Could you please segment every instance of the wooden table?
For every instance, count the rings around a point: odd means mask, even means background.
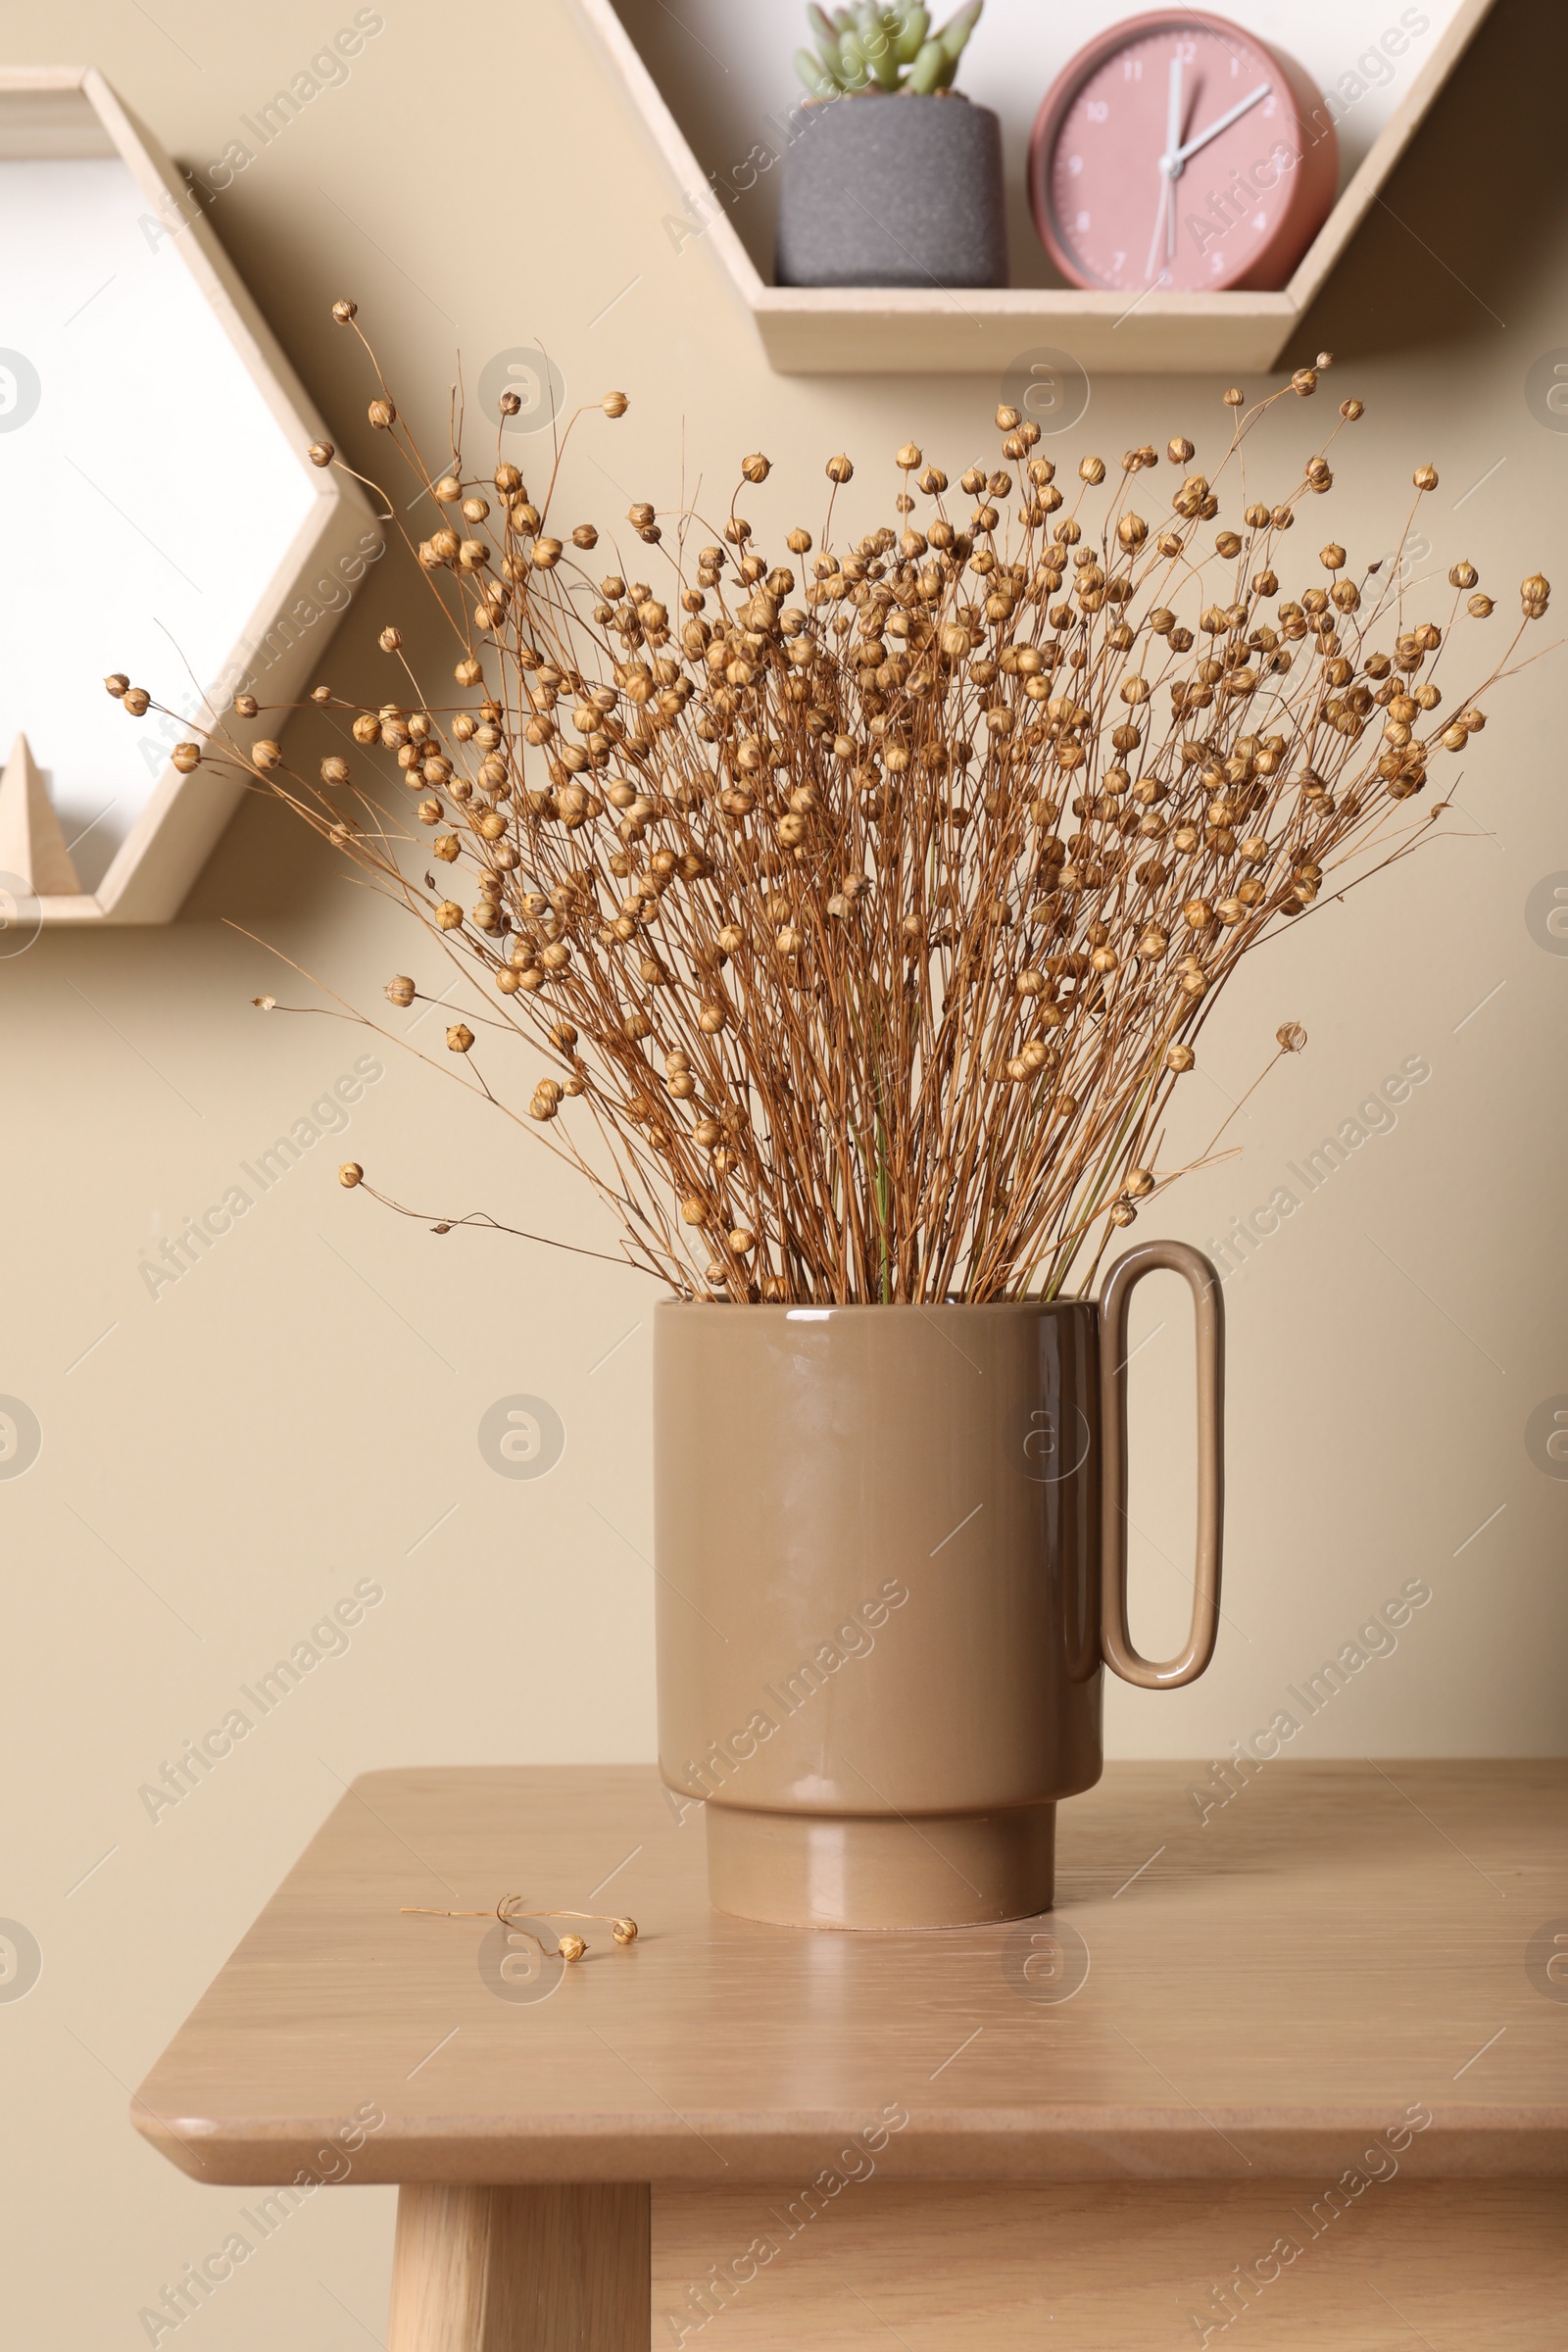
[[[707,1908],[701,1808],[678,1809],[647,1767],[409,1770],[368,1775],[342,1800],[148,2078],[132,2107],[137,2128],[206,2183],[294,2184],[254,2202],[260,2220],[325,2181],[400,2183],[390,2352],[624,2352],[654,2346],[999,2352],[1193,2347],[1242,2326],[1250,2352],[1309,2342],[1327,2352],[1560,2347],[1568,2342],[1568,1764],[1298,1764],[1276,1760],[1229,1796],[1205,1766],[1110,1765],[1100,1788],[1060,1809],[1057,1910],[1007,1928],[851,1936],[771,1930]],[[539,1975],[495,1921],[402,1916],[401,1905],[488,1906],[513,1891],[541,1907],[630,1913],[642,1934],[625,1949],[592,1925],[585,1959]]]

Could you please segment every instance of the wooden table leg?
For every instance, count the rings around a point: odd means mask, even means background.
[[[399,2189],[388,2352],[648,2352],[650,2333],[650,2190],[646,2184],[516,2186],[488,2188],[412,2184]]]

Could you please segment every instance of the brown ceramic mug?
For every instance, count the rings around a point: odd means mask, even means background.
[[[1053,1901],[1055,1804],[1100,1778],[1102,1663],[1145,1688],[1177,1688],[1206,1668],[1217,1632],[1222,1515],[1223,1316],[1218,1274],[1198,1250],[1156,1241],[1120,1258],[1099,1301],[824,1307],[662,1303],[656,1319],[656,1521],[661,1772],[672,1791],[706,1800],[710,1899],[740,1916],[825,1929],[945,1926],[1034,1915]],[[1198,1352],[1199,1528],[1191,1635],[1180,1656],[1156,1665],[1133,1649],[1126,1609],[1126,1317],[1133,1286],[1156,1267],[1180,1272],[1194,1296]]]

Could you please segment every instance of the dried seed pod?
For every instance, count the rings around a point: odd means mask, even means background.
[[[351,1162],[341,1164],[338,1171],[338,1182],[347,1189],[352,1189],[360,1185],[364,1179],[364,1171],[360,1163]]]
[[[416,991],[415,981],[409,975],[396,974],[385,984],[384,993],[389,1002],[398,1006],[406,1008],[415,1001]]]
[[[529,1106],[542,1124],[586,1091],[613,1154],[626,1142],[668,1202],[638,1237],[684,1295],[757,1300],[921,1297],[960,1270],[979,1201],[998,1297],[1023,1265],[1067,1264],[1069,1192],[1050,1194],[1094,1135],[1144,1133],[1121,1123],[1152,1082],[1161,1093],[1196,1060],[1170,1032],[1194,1027],[1242,953],[1314,903],[1396,802],[1421,791],[1436,740],[1461,757],[1481,721],[1468,703],[1444,724],[1427,666],[1443,632],[1411,624],[1381,654],[1359,635],[1376,594],[1331,535],[1315,589],[1282,593],[1273,559],[1301,495],[1331,488],[1327,455],[1308,457],[1290,502],[1249,505],[1231,529],[1186,437],[1171,440],[1175,514],[1147,523],[1125,504],[1154,446],[1127,450],[1110,510],[1072,519],[1033,419],[1002,406],[1002,469],[967,467],[962,516],[913,507],[949,487],[912,440],[898,449],[891,523],[821,555],[800,526],[776,568],[737,514],[699,551],[683,514],[673,595],[610,573],[595,587],[569,559],[598,541],[592,521],[552,538],[514,465],[470,484],[455,452],[419,560],[462,628],[458,710],[342,710],[358,744],[396,753],[434,862],[465,863],[465,906],[410,882],[418,910],[562,1058]],[[871,1041],[853,1006],[926,1001],[974,1006],[975,1055],[935,1121],[910,1129],[898,1087],[888,1098],[889,1194],[875,1226],[823,1238],[820,1207],[834,1182],[812,1159],[847,1103],[865,1100]],[[386,857],[385,836],[318,804],[319,829],[368,865]],[[1096,1197],[1116,1226],[1158,1185],[1139,1166]],[[1449,587],[1487,617],[1474,565],[1454,564]],[[654,505],[634,502],[629,524],[650,545],[659,537]],[[1526,615],[1544,611],[1550,592],[1535,575],[1520,590]],[[760,1238],[760,1202],[776,1200],[778,1249]],[[1207,548],[1230,569],[1194,597]],[[152,705],[119,673],[108,684],[135,712]],[[914,1203],[941,1198],[943,1214],[911,1234]],[[1228,457],[1278,391],[1236,419]],[[350,783],[336,755],[320,767],[328,791]],[[1083,460],[1080,484],[1107,481],[1103,460]],[[684,1203],[705,1204],[686,1250]],[[802,1099],[801,1119],[782,1120],[784,1089]],[[568,1003],[586,1034],[563,1044]],[[755,452],[741,482],[770,474]],[[401,974],[390,1001],[416,1001]]]

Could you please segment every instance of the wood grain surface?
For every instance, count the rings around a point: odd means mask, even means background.
[[[638,2184],[480,2188],[418,2183],[400,2190],[388,2335],[389,2352],[645,2352],[649,2330],[650,2193]]]
[[[771,2352],[805,2344],[819,2352],[1012,2352],[1111,2347],[1120,2352],[1217,2352],[1226,2339],[1256,2352],[1558,2352],[1568,2340],[1568,2184],[1379,2179],[1331,2198],[1334,2175],[1298,2181],[1093,2183],[1081,2185],[866,2182],[789,2233],[802,2187],[655,2191],[651,2341],[657,2352]]]
[[[1280,1759],[1201,1819],[1193,1788],[1217,1796],[1206,1766],[1124,1763],[1059,1812],[1058,1909],[1037,1922],[940,1933],[841,1936],[766,1928],[714,1914],[706,1903],[702,1809],[677,1812],[648,1767],[408,1770],[368,1775],[344,1797],[149,2076],[132,2107],[138,2129],[202,2181],[273,2182],[312,2167],[333,2132],[368,2106],[385,2118],[352,2156],[352,2180],[473,2183],[637,2180],[720,2186],[803,2180],[879,2131],[878,2180],[1321,2180],[1415,2104],[1431,2113],[1401,2158],[1402,2177],[1568,2176],[1568,2007],[1543,1974],[1540,1935],[1568,1922],[1568,1765],[1558,1762],[1297,1765]],[[629,1912],[643,1933],[626,1950],[593,1926],[585,1960],[532,1984],[497,1976],[494,1924],[401,1916],[400,1905],[481,1906],[514,1891],[541,1905]]]

